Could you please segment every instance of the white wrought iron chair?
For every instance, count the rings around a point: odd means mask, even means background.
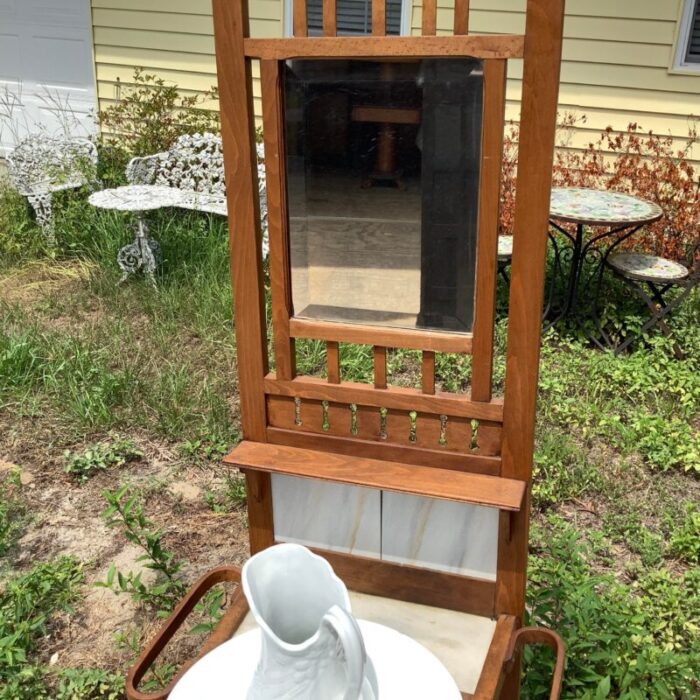
[[[20,194],[27,197],[36,214],[36,219],[48,243],[53,244],[55,240],[53,209],[52,205],[53,193],[96,183],[97,148],[91,140],[81,138],[71,139],[40,135],[26,138],[9,154],[7,160],[10,179],[14,186]]]

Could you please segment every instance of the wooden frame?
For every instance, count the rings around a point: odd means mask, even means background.
[[[335,0],[323,0],[323,37],[307,37],[306,0],[294,0],[292,39],[250,39],[246,0],[214,0],[214,17],[230,231],[239,381],[244,442],[224,460],[246,471],[251,552],[256,552],[275,543],[271,479],[274,472],[486,505],[500,509],[496,581],[492,582],[322,551],[350,586],[373,593],[497,618],[496,629],[474,698],[517,698],[519,686],[518,640],[554,644],[545,633],[530,634],[521,628],[525,605],[530,493],[540,338],[540,323],[563,26],[563,0],[527,0],[525,35],[469,35],[469,0],[455,0],[454,36],[437,36],[437,0],[423,0],[422,37],[386,37],[385,1],[373,0],[371,37],[336,37]],[[412,58],[468,56],[484,60],[484,88],[474,322],[472,335],[312,321],[294,317],[291,286],[283,114],[282,62],[292,58]],[[524,58],[519,158],[510,295],[504,399],[493,398],[493,333],[506,74],[508,58]],[[258,215],[251,60],[259,58],[267,175],[270,266],[275,373],[268,371],[260,224]],[[449,394],[435,390],[436,352],[472,353],[471,394]],[[387,347],[422,350],[420,390],[392,387],[387,376]],[[347,342],[373,346],[374,382],[360,384],[343,380],[339,344]],[[310,338],[326,342],[327,380],[297,376],[294,338]]]

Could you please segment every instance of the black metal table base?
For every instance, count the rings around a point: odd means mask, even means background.
[[[584,240],[585,226],[582,222],[577,224],[575,235],[561,225],[550,219],[550,226],[565,237],[563,247],[550,229],[549,235],[554,251],[553,267],[547,299],[543,314],[545,331],[562,322],[569,321],[583,330],[589,339],[601,349],[613,349],[616,345],[606,332],[601,320],[599,304],[604,272],[608,258],[619,245],[640,229],[641,225],[625,225],[607,230]],[[621,233],[607,248],[600,245],[602,240]],[[557,299],[557,282],[562,282],[565,289],[564,297]],[[564,264],[570,258],[568,267]]]

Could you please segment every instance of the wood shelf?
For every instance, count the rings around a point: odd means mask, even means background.
[[[511,479],[400,463],[265,443],[242,441],[223,461],[227,464],[233,465],[242,470],[256,471],[323,480],[414,495],[491,507],[506,511],[517,512],[522,508],[527,482]]]

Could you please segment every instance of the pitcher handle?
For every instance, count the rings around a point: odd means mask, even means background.
[[[363,687],[367,656],[361,632],[358,624],[354,617],[339,605],[333,605],[324,616],[323,622],[329,626],[338,639],[343,650],[346,662],[348,685],[343,700],[359,700]]]

